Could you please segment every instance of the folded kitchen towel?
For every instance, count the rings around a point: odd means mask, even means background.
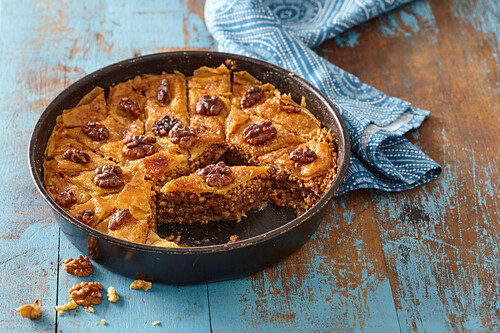
[[[346,177],[337,194],[360,188],[373,188],[388,191],[399,191],[413,188],[435,179],[441,172],[441,167],[403,136],[409,130],[419,127],[430,112],[413,107],[408,102],[386,95],[317,55],[312,48],[358,24],[410,1],[396,0],[338,0],[334,1],[308,0],[207,0],[205,8],[206,23],[216,42],[219,50],[262,59],[285,68],[301,76],[316,86],[337,106],[347,126],[352,146],[350,162]]]

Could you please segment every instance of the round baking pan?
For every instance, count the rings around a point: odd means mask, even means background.
[[[326,210],[326,206],[344,179],[349,160],[350,146],[347,130],[337,109],[323,94],[305,80],[282,68],[260,60],[233,54],[205,51],[181,51],[147,55],[123,61],[106,67],[86,76],[67,88],[52,101],[40,117],[32,133],[29,150],[30,171],[36,186],[54,212],[63,233],[81,252],[115,272],[133,278],[139,278],[157,282],[182,285],[236,278],[254,273],[285,258],[305,243],[318,227]],[[160,236],[181,235],[181,242],[187,243],[191,247],[179,248],[166,248],[134,243],[107,235],[91,228],[72,217],[56,204],[43,186],[43,162],[46,145],[57,118],[63,110],[74,107],[80,99],[97,86],[105,88],[140,74],[159,74],[176,70],[188,75],[201,66],[218,66],[229,59],[237,63],[237,70],[246,70],[261,81],[274,84],[280,91],[290,93],[295,100],[300,101],[303,95],[306,99],[308,108],[322,123],[324,127],[331,129],[337,141],[338,165],[338,175],[331,187],[318,203],[298,218],[289,208],[270,205],[262,211],[250,213],[239,222],[233,221],[211,222],[207,224],[196,223],[191,225],[169,224],[158,228]],[[240,242],[227,244],[230,235],[239,235]]]

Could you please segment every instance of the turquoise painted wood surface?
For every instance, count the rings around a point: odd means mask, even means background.
[[[154,284],[149,292],[129,290],[131,279],[112,274],[97,263],[92,277],[81,279],[67,275],[62,269],[62,260],[79,254],[60,232],[53,216],[31,182],[27,166],[27,147],[30,133],[41,112],[55,96],[74,81],[103,66],[134,56],[162,51],[191,48],[213,49],[214,45],[203,23],[203,1],[65,1],[0,1],[0,116],[5,128],[0,135],[3,155],[0,160],[0,301],[0,331],[107,332],[226,332],[363,331],[367,332],[428,331],[500,331],[500,278],[498,177],[500,84],[499,69],[500,6],[493,0],[417,1],[356,28],[320,46],[318,51],[333,62],[387,93],[409,100],[416,106],[433,111],[431,117],[408,137],[444,166],[444,173],[437,181],[415,190],[397,194],[388,194],[372,191],[358,191],[334,200],[322,225],[309,243],[281,263],[245,279],[185,287]],[[82,308],[58,317],[54,306],[69,301],[69,286],[82,280],[99,280],[106,288],[112,284],[123,298],[116,304],[102,303],[90,314]],[[44,315],[33,321],[21,318],[14,309],[39,298]]]

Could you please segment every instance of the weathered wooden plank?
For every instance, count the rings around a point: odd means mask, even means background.
[[[0,296],[2,303],[0,310],[0,332],[17,331],[53,331],[55,327],[55,317],[53,311],[47,311],[55,301],[57,277],[56,273],[57,265],[59,230],[52,217],[33,185],[28,171],[27,150],[30,132],[36,121],[45,92],[40,88],[43,84],[39,77],[32,77],[30,68],[34,65],[29,56],[21,56],[26,48],[25,43],[28,37],[27,29],[23,26],[17,26],[17,20],[27,19],[30,14],[21,14],[17,18],[5,3],[0,3],[0,57],[1,61],[0,80],[0,117],[3,127],[0,137],[0,146],[2,150],[0,161],[0,251],[2,255],[0,261]],[[44,313],[41,319],[32,321],[21,318],[14,309],[23,304],[32,303],[35,299],[39,300]],[[51,90],[58,88],[48,81],[44,88]]]
[[[355,29],[321,46],[320,51],[335,63],[389,94],[410,100],[417,106],[433,111],[430,120],[408,137],[445,166],[444,175],[435,182],[416,190],[394,195],[361,191],[335,200],[329,216],[309,243],[287,260],[250,278],[208,285],[212,329],[220,331],[377,330],[411,330],[494,330],[498,328],[499,263],[498,230],[498,124],[499,94],[498,49],[498,8],[494,0],[450,1],[418,1]],[[26,152],[29,133],[43,108],[66,86],[84,75],[105,65],[136,55],[189,47],[211,48],[212,41],[203,25],[203,1],[91,2],[24,1],[0,2],[0,116],[9,131],[0,133],[0,143],[4,150],[0,165],[0,198],[2,202],[0,220],[0,249],[4,255],[0,265],[1,296],[5,305],[0,310],[0,331],[54,330],[56,320],[63,331],[92,331],[104,328],[93,325],[103,317],[109,322],[106,329],[114,331],[207,331],[210,327],[206,286],[183,288],[156,286],[146,294],[128,289],[130,280],[110,273],[97,265],[94,279],[115,286],[124,298],[120,304],[100,304],[93,315],[84,311],[58,318],[51,309],[56,303],[58,229],[52,216],[32,185],[27,170]],[[19,317],[14,310],[20,303],[31,302],[39,298],[45,313],[41,320],[32,322]],[[80,280],[60,271],[59,303],[66,302],[70,285]],[[62,235],[61,259],[78,254]],[[159,319],[163,325],[153,328],[150,324]]]
[[[105,328],[114,332],[150,332],[154,331],[179,332],[210,332],[210,324],[206,285],[178,287],[153,283],[152,289],[148,291],[130,289],[129,287],[133,280],[113,273],[101,265],[94,263],[94,272],[91,276],[80,278],[66,273],[62,262],[67,258],[75,258],[80,254],[61,232],[61,262],[59,272],[59,283],[58,304],[63,304],[69,302],[70,298],[68,291],[72,285],[84,281],[99,282],[104,286],[102,303],[94,307],[95,313],[86,312],[82,306],[57,318],[57,327],[64,332],[92,332],[102,328],[101,318],[106,320]],[[107,302],[106,291],[111,284],[120,296],[120,300],[116,303]],[[160,321],[159,326],[151,326],[154,321]]]
[[[306,331],[322,332],[343,331],[381,331],[396,332],[400,330],[376,225],[374,221],[362,219],[363,213],[374,209],[369,201],[370,197],[369,192],[363,191],[334,201],[324,222],[309,242],[285,261],[249,278],[227,283],[209,284],[209,295],[211,308],[212,328],[216,331],[245,332],[250,331],[254,332],[269,331],[275,332]]]
[[[102,318],[108,320],[108,327],[113,331],[149,331],[153,329],[180,332],[209,331],[209,324],[206,285],[184,288],[156,286],[146,294],[128,289],[131,280],[113,274],[98,266],[94,278],[108,286],[111,282],[123,296],[121,303],[108,307],[103,304],[93,315],[81,310],[76,316],[68,315],[57,317],[53,306],[67,300],[69,285],[76,281],[62,272],[59,290],[59,300],[56,300],[57,284],[59,230],[51,213],[32,184],[27,167],[27,146],[31,130],[43,109],[61,90],[86,74],[108,64],[138,55],[156,52],[165,48],[184,48],[189,41],[193,46],[210,47],[211,41],[200,27],[201,18],[189,17],[186,1],[171,2],[155,1],[127,3],[118,1],[102,3],[73,1],[62,2],[24,0],[13,2],[0,2],[0,68],[1,88],[0,111],[2,122],[10,130],[0,135],[1,146],[4,150],[0,163],[2,213],[0,217],[0,248],[4,256],[0,263],[0,281],[3,287],[0,292],[4,305],[0,310],[0,331],[54,331],[58,320],[58,328],[64,331],[91,331],[97,329],[94,324]],[[41,319],[32,322],[17,315],[14,308],[39,298],[44,314]],[[62,255],[76,255],[65,237],[61,235]],[[153,328],[151,322],[159,319],[163,324]]]
[[[429,120],[409,137],[444,166],[444,173],[438,180],[421,188],[400,194],[373,193],[374,210],[365,212],[363,219],[375,219],[378,225],[401,326],[404,331],[468,331],[497,330],[500,326],[498,305],[500,266],[498,224],[498,175],[499,137],[497,112],[500,106],[498,60],[498,4],[494,1],[451,1],[433,2],[419,1],[357,28],[334,42],[323,44],[322,50],[330,60],[390,94],[412,101],[415,105],[433,111]]]

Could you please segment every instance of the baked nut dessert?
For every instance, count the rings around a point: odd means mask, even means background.
[[[112,236],[133,242],[169,247],[179,247],[176,243],[156,235],[157,224],[172,223],[203,223],[222,220],[241,220],[250,210],[261,209],[268,204],[293,207],[298,216],[314,205],[330,187],[336,177],[337,159],[334,137],[307,108],[304,99],[298,103],[290,96],[277,90],[272,84],[261,82],[246,71],[233,72],[223,64],[217,68],[201,67],[187,78],[182,72],[140,75],[105,89],[98,87],[91,91],[73,108],[66,110],[58,117],[45,151],[44,170],[44,182],[47,190],[57,204],[82,223]]]
[[[172,180],[163,187],[158,198],[158,212],[157,219],[159,223],[168,223],[174,221],[181,221],[185,223],[204,222],[228,219],[235,219],[240,220],[250,209],[259,207],[266,203],[271,186],[267,166],[233,166],[229,167],[222,161],[215,164],[210,165],[192,174]]]

